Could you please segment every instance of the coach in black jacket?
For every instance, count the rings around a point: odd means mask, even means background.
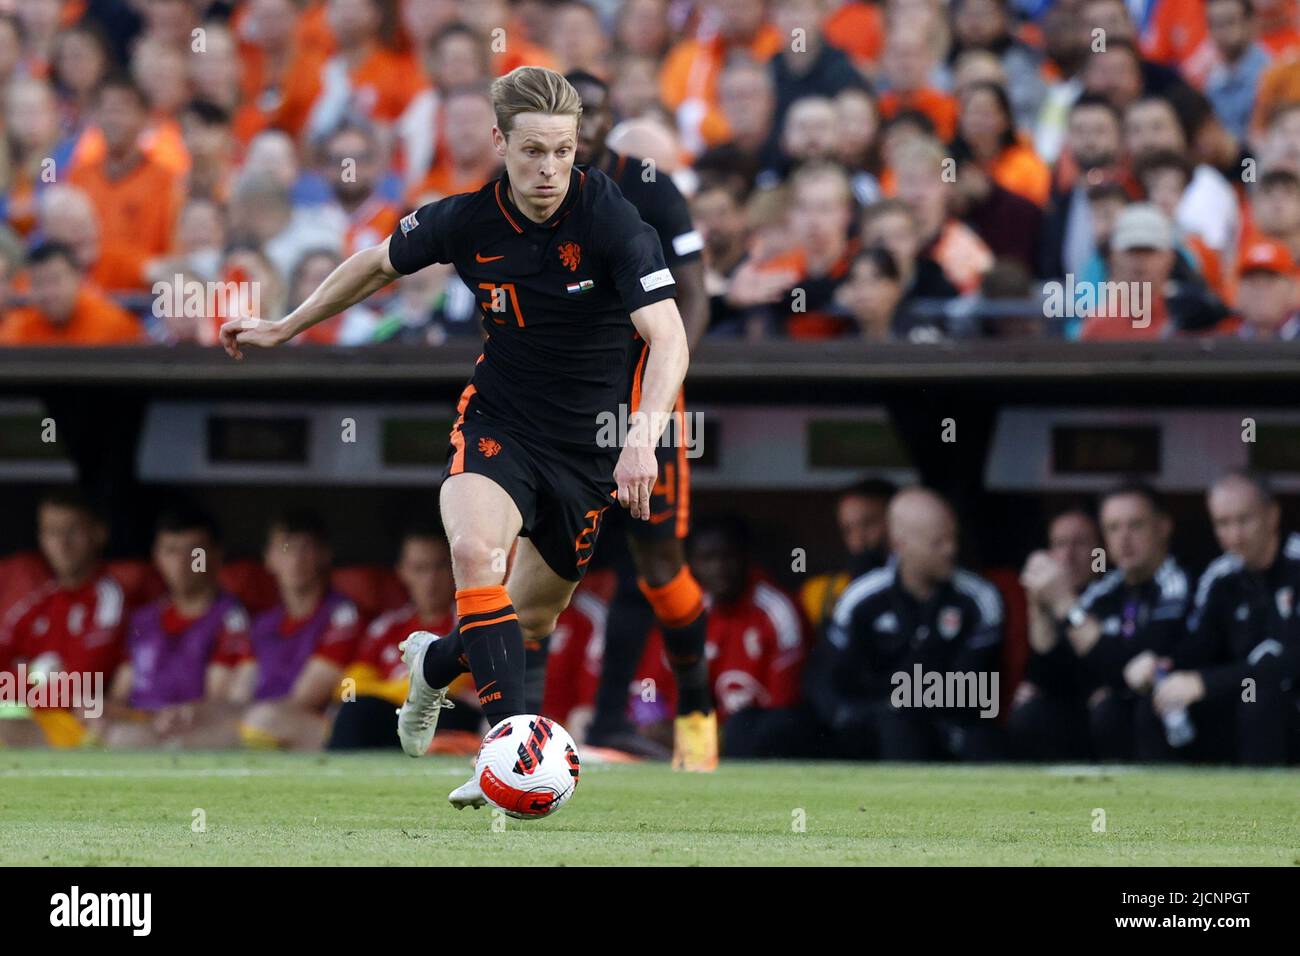
[[[956,567],[957,529],[953,512],[941,497],[927,489],[913,488],[898,492],[889,505],[888,522],[892,554],[889,564],[855,579],[838,600],[817,660],[811,670],[808,691],[814,707],[833,737],[833,750],[842,757],[876,753],[881,759],[914,761],[940,758],[991,759],[1000,752],[993,723],[998,713],[999,667],[1003,636],[1003,606],[997,590],[982,578]]]

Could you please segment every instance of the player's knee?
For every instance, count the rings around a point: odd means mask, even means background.
[[[505,579],[508,551],[481,535],[467,533],[458,535],[451,541],[451,553],[458,586],[462,588],[501,583]]]
[[[525,640],[539,640],[548,636],[554,631],[561,608],[549,606],[524,609],[516,608],[520,627]]]

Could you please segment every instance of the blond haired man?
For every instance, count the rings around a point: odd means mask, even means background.
[[[592,556],[603,512],[616,500],[634,519],[647,520],[656,472],[655,448],[688,368],[688,347],[658,238],[602,172],[574,168],[581,102],[574,88],[555,71],[522,66],[495,80],[491,90],[496,122],[490,134],[506,172],[480,190],[427,204],[404,218],[388,241],[350,257],[283,321],[243,320],[222,327],[223,345],[237,359],[245,346],[275,346],[380,289],[394,278],[436,263],[451,263],[478,298],[488,341],[459,403],[440,495],[442,518],[452,550],[459,627],[445,638],[417,631],[403,645],[412,675],[410,695],[398,715],[398,734],[407,753],[419,757],[429,749],[450,680],[465,669],[471,670],[485,714],[492,724],[524,712],[524,643],[548,636]],[[475,779],[450,794],[453,806],[480,806],[485,800]],[[507,575],[505,558],[519,541]]]

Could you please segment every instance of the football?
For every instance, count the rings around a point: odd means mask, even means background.
[[[484,738],[476,762],[476,772],[480,787],[489,804],[512,817],[520,819],[538,819],[555,813],[570,799],[579,781],[580,761],[576,745],[567,731],[556,720],[536,715],[517,715],[496,724]]]

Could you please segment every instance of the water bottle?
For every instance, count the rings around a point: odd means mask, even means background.
[[[1168,744],[1173,748],[1180,748],[1189,744],[1195,739],[1196,733],[1194,725],[1191,721],[1186,708],[1179,708],[1164,715],[1162,719]],[[1156,687],[1168,674],[1167,668],[1158,667],[1155,676]]]

